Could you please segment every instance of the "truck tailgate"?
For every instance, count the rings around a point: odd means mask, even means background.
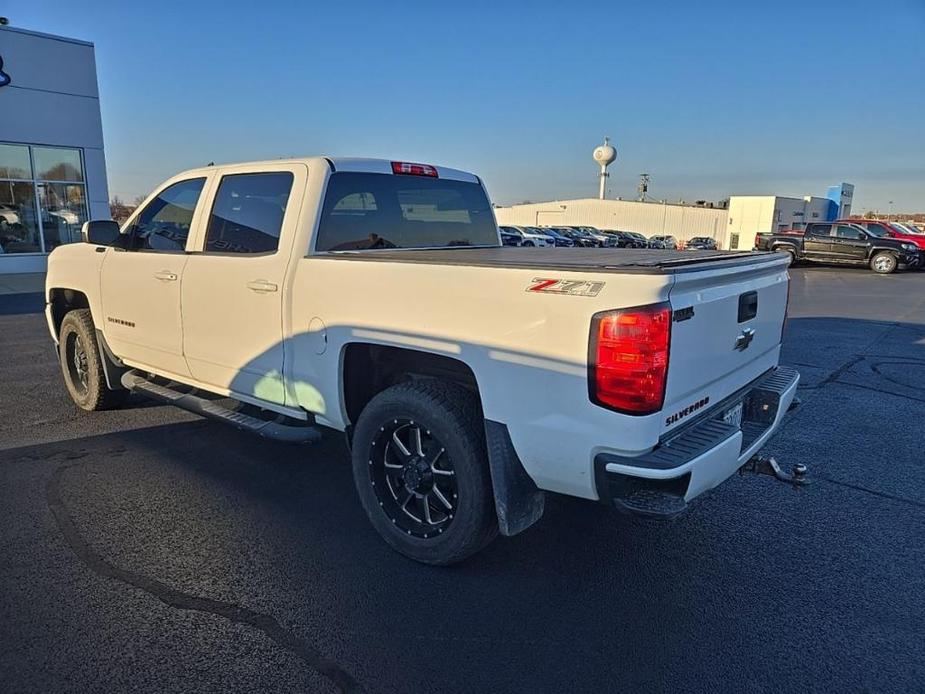
[[[669,294],[673,317],[664,411],[663,432],[682,425],[694,418],[698,412],[718,403],[777,364],[788,298],[788,259],[781,254],[756,256],[754,263],[720,268],[705,266],[689,272],[677,274]]]

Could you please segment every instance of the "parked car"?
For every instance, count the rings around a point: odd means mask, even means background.
[[[711,237],[692,237],[686,244],[685,248],[688,250],[717,250],[717,243],[715,239]]]
[[[547,235],[553,237],[556,247],[573,247],[575,244],[561,229],[552,227],[551,227],[541,229]]]
[[[901,229],[906,233],[914,235],[921,235],[925,234],[922,229],[910,223],[891,222],[890,224]]]
[[[854,224],[863,228],[873,235],[881,237],[886,236],[915,244],[921,251],[925,251],[925,235],[913,233],[911,233],[894,223],[879,220],[859,219],[838,220],[837,221]]]
[[[572,228],[589,236],[596,239],[601,247],[615,245],[615,239],[603,233],[598,228],[587,226],[573,226]]]
[[[625,231],[621,233],[623,233],[632,239],[634,243],[631,247],[636,248],[648,248],[648,239],[642,234],[638,232],[633,232]]]
[[[613,243],[609,243],[605,245],[621,248],[631,248],[635,247],[635,239],[624,232],[616,230],[601,230],[601,233],[613,238]]]
[[[509,246],[522,246],[522,235],[517,230],[504,226],[500,226],[499,229],[502,245]]]
[[[769,240],[769,250],[790,253],[792,262],[803,261],[840,264],[866,265],[879,274],[889,274],[902,267],[915,268],[921,263],[921,255],[917,246],[913,243],[890,237],[885,231],[872,228],[868,230],[856,224],[846,222],[808,223],[803,235],[787,234],[772,234]]]
[[[559,227],[560,232],[572,240],[576,247],[598,247],[602,244],[597,239],[585,233],[571,227]]]
[[[537,228],[533,227],[517,226],[506,226],[505,229],[510,233],[516,233],[520,235],[521,239],[521,246],[530,247],[546,247],[555,245],[554,239]]]
[[[608,242],[614,242],[611,238],[603,234],[597,229],[593,227],[581,226],[572,226],[571,228],[577,232],[594,241],[597,247],[602,247],[606,246]]]
[[[674,236],[668,235],[657,235],[649,238],[649,248],[677,250],[678,246],[677,240]]]
[[[455,563],[485,547],[497,534],[517,535],[542,517],[546,490],[605,503],[630,514],[659,519],[675,518],[696,498],[742,469],[776,473],[764,458],[754,457],[779,428],[798,391],[799,373],[778,365],[788,292],[787,259],[776,253],[697,258],[682,264],[661,260],[572,254],[566,273],[559,264],[543,265],[545,256],[503,247],[487,194],[478,176],[449,168],[383,160],[318,157],[198,168],[166,180],[121,227],[111,220],[87,222],[82,231],[85,242],[58,247],[47,258],[46,317],[68,395],[79,408],[90,411],[117,407],[129,392],[166,402],[273,440],[308,443],[321,441],[321,427],[347,435],[355,489],[370,523],[391,548],[427,565]],[[155,253],[158,236],[179,246],[180,252]],[[304,450],[277,448],[278,454],[304,459]],[[228,398],[251,407],[228,407]]]

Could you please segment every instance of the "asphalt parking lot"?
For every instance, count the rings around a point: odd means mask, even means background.
[[[499,540],[468,562],[448,570],[420,566],[390,551],[369,526],[355,497],[345,447],[335,434],[311,449],[270,443],[175,410],[133,399],[124,410],[90,415],[76,411],[62,386],[36,297],[0,298],[0,689],[11,692],[134,691],[600,692],[605,691],[763,692],[921,692],[925,681],[925,272],[880,276],[857,269],[796,268],[783,361],[800,369],[802,405],[767,449],[786,464],[805,462],[815,484],[797,492],[764,477],[733,477],[670,526],[637,523],[596,504],[553,496],[539,525],[519,537]]]

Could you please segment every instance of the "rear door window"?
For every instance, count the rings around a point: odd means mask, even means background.
[[[205,249],[206,253],[226,253],[255,254],[275,252],[278,248],[282,225],[293,182],[293,174],[289,172],[268,172],[248,174],[234,174],[223,176],[216,195],[207,230]]]
[[[813,236],[826,236],[830,235],[831,229],[831,225],[825,224],[808,224],[806,230],[805,234]]]
[[[847,225],[837,225],[835,232],[835,236],[839,238],[848,239],[861,239],[862,236],[860,230],[854,227]]]
[[[489,202],[481,186],[475,183],[419,176],[348,172],[336,172],[330,177],[323,207],[316,246],[317,251],[334,251],[403,248],[425,248],[459,246],[499,246],[498,229],[495,225]]]

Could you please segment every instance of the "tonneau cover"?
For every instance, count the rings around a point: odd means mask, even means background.
[[[677,273],[702,269],[705,262],[717,267],[744,265],[780,257],[777,253],[765,252],[700,251],[696,250],[686,251],[647,249],[598,248],[540,248],[503,246],[487,248],[393,249],[328,252],[314,256],[368,261],[520,268],[553,269],[569,271],[618,272],[630,272],[650,274]]]

